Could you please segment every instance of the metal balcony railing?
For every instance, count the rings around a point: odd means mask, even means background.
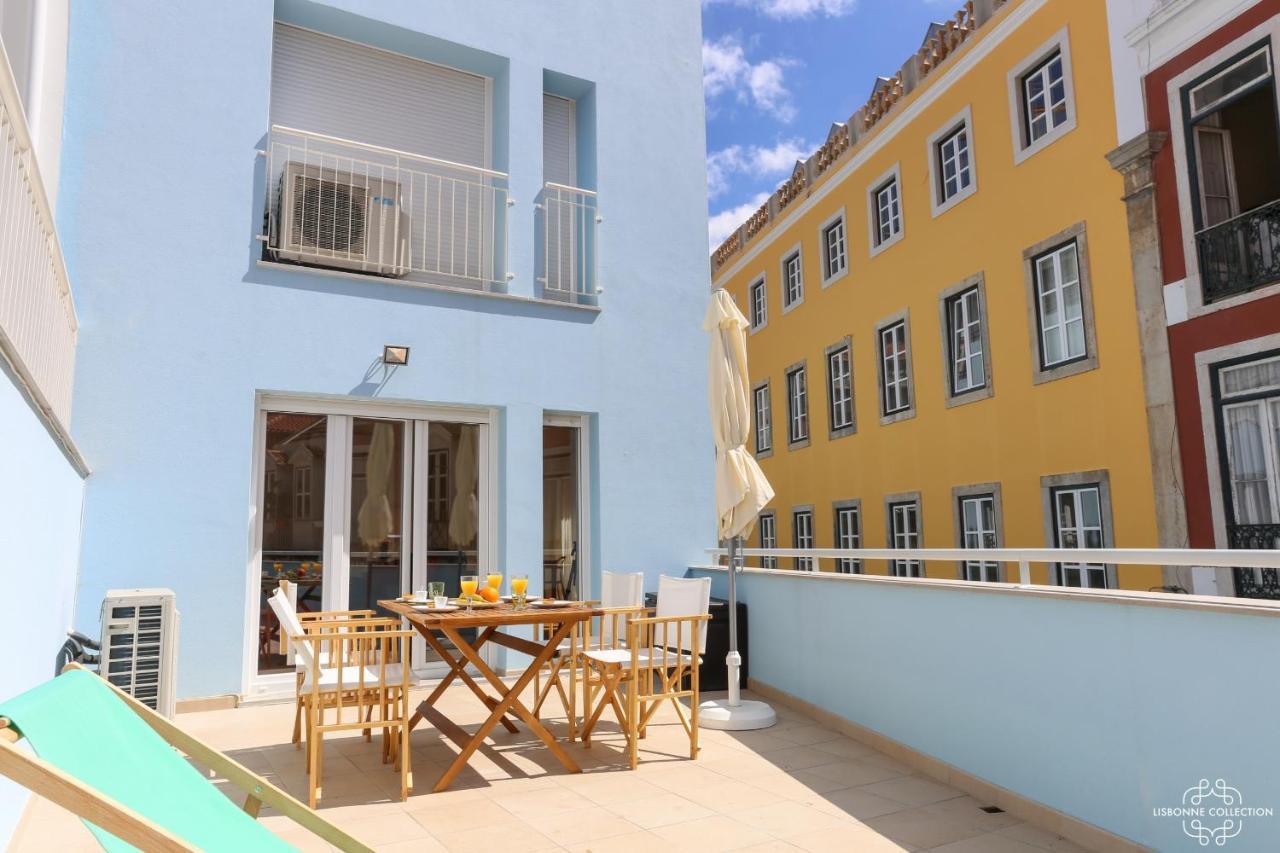
[[[537,206],[540,220],[539,229],[542,242],[542,270],[538,279],[542,284],[545,297],[594,305],[601,290],[597,282],[598,259],[597,242],[597,226],[602,220],[598,212],[596,193],[585,189],[549,182],[544,185],[541,200]]]
[[[1237,595],[1250,598],[1280,599],[1280,571],[1276,568],[1263,568],[1235,565],[1233,571]],[[1249,550],[1272,550],[1280,552],[1280,524],[1227,524],[1228,547],[1232,549]]]
[[[267,259],[484,290],[504,290],[507,280],[508,178],[505,173],[282,126],[272,126],[265,153],[267,189],[264,239]]]
[[[38,404],[65,429],[69,426],[78,324],[72,296],[48,198],[35,159],[32,141],[7,57],[0,46],[0,348]]]
[[[1198,232],[1195,237],[1200,268],[1204,302],[1209,303],[1247,292],[1280,279],[1280,200],[1276,200]]]
[[[1280,598],[1277,576],[1280,570],[1280,525],[1249,525],[1240,527],[1268,529],[1238,534],[1239,549],[1066,549],[1052,548],[1030,549],[972,549],[954,548],[932,549],[780,549],[743,548],[739,552],[749,569],[754,558],[803,558],[824,566],[837,559],[862,561],[918,561],[922,566],[919,576],[892,578],[912,582],[944,580],[983,586],[991,581],[967,580],[959,575],[958,566],[966,561],[1017,567],[1016,579],[1006,571],[1005,580],[1027,588],[1033,586],[1031,564],[1073,567],[1115,566],[1119,577],[1124,566],[1164,566],[1232,568],[1236,574],[1238,596],[1248,598]],[[1270,594],[1252,594],[1240,585],[1242,573],[1248,573],[1261,592]],[[706,552],[717,560],[728,555],[725,548],[709,548]],[[805,577],[817,574],[848,576],[844,573],[800,571]],[[756,570],[791,572],[795,569],[763,567]]]

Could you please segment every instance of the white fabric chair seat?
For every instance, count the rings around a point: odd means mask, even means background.
[[[687,654],[671,650],[653,647],[638,651],[639,666],[646,668],[673,667],[690,663],[694,660]],[[631,649],[612,649],[590,650],[585,653],[586,658],[603,664],[616,664],[629,665],[632,657]],[[696,659],[701,663],[701,656]]]
[[[402,678],[401,663],[387,663],[385,668],[379,665],[369,665],[364,667],[364,685],[365,689],[378,688],[383,672],[388,686],[399,686]],[[344,690],[360,688],[361,667],[353,665],[341,667],[341,682]],[[321,690],[337,690],[339,683],[339,668],[334,667],[319,669],[319,686]],[[312,684],[312,672],[308,669],[304,674],[302,688],[303,693],[311,690]]]

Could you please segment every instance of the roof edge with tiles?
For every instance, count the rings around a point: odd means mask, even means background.
[[[713,276],[743,250],[793,203],[804,197],[819,178],[849,154],[878,125],[893,115],[894,107],[937,69],[944,66],[951,55],[1011,0],[968,0],[947,22],[931,24],[921,48],[907,60],[894,76],[877,78],[868,101],[846,121],[833,124],[823,145],[806,160],[797,162],[791,176],[775,190],[768,200],[711,253],[711,266]]]

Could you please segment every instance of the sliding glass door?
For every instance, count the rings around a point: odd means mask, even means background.
[[[450,595],[458,594],[460,577],[487,567],[491,544],[487,521],[488,415],[465,422],[454,411],[436,420],[428,408],[370,404],[341,406],[341,411],[298,412],[265,405],[259,416],[257,526],[251,585],[256,602],[252,644],[256,647],[255,681],[293,671],[267,598],[283,585],[299,612],[341,609],[377,609],[377,601],[425,587],[428,581],[443,581]],[[415,670],[428,672],[437,657],[420,641],[414,644]]]

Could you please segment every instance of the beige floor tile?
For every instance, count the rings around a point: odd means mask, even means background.
[[[486,824],[467,830],[436,835],[436,839],[452,853],[491,853],[496,850],[505,853],[534,853],[538,851],[559,849],[559,845],[521,821]]]
[[[344,821],[341,825],[343,829],[369,846],[430,838],[431,834],[423,825],[413,819],[408,815],[402,813],[367,817],[356,820]]]
[[[722,815],[717,815],[694,820],[654,828],[653,832],[665,840],[677,850],[703,851],[707,852],[735,850],[773,840],[767,833]]]
[[[797,745],[810,745],[842,739],[840,733],[815,725],[800,725],[789,728],[783,728],[776,732],[778,737]]]
[[[798,777],[803,774],[828,779],[845,787],[861,786],[888,781],[901,776],[896,772],[863,759],[848,759],[808,768],[797,773]]]
[[[712,811],[673,793],[668,793],[659,796],[640,800],[612,803],[607,808],[612,812],[647,830],[662,826],[714,816]]]
[[[526,822],[544,835],[563,846],[638,832],[642,828],[600,806],[594,806],[589,808],[527,817]]]
[[[747,779],[748,784],[778,793],[785,798],[801,801],[808,797],[850,787],[849,783],[817,775],[810,769],[787,772],[779,772],[754,776]]]
[[[958,816],[930,813],[922,808],[913,808],[864,821],[867,826],[890,840],[926,849],[984,834],[984,831]]]
[[[950,787],[920,776],[907,776],[861,786],[871,793],[901,802],[909,806],[921,806],[948,800],[960,796],[959,792]]]
[[[531,791],[522,791],[516,790],[510,793],[496,794],[490,797],[491,801],[517,817],[526,818],[532,815],[546,815],[589,808],[596,805],[581,795],[558,785],[552,786]]]
[[[686,792],[684,796],[691,801],[720,813],[727,813],[747,808],[757,807],[776,803],[785,799],[780,794],[739,781],[727,780],[722,784],[714,785],[699,790]]]
[[[787,842],[777,839],[771,840],[739,849],[743,853],[792,853],[801,849]]]
[[[932,848],[933,853],[1043,853],[1045,848],[1029,844],[1010,837],[1001,833],[990,833]]]
[[[664,840],[658,836],[648,831],[640,831],[627,834],[567,845],[567,849],[573,853],[650,853],[664,844]]]
[[[629,771],[615,772],[568,774],[557,780],[560,785],[579,794],[597,804],[608,805],[613,803],[640,800],[668,793],[668,791],[643,779],[639,773]]]
[[[788,843],[812,853],[849,853],[853,851],[860,853],[898,853],[898,851],[911,851],[916,848],[887,839],[866,827],[853,825],[827,828],[804,832],[785,838]]]
[[[407,841],[374,846],[375,853],[448,853],[448,848],[433,838],[428,837]]]
[[[817,795],[813,799],[804,801],[820,810],[837,812],[861,821],[900,811],[907,807],[900,802],[873,794],[863,788],[848,788]]]
[[[843,825],[850,822],[849,818],[816,809],[798,802],[788,800],[727,813],[727,816],[746,825],[765,831],[776,837],[783,837],[794,834],[801,829],[819,829]]]
[[[1058,853],[1076,853],[1084,849],[1060,836],[1029,824],[1018,822],[999,830],[1000,834],[1028,844]]]

